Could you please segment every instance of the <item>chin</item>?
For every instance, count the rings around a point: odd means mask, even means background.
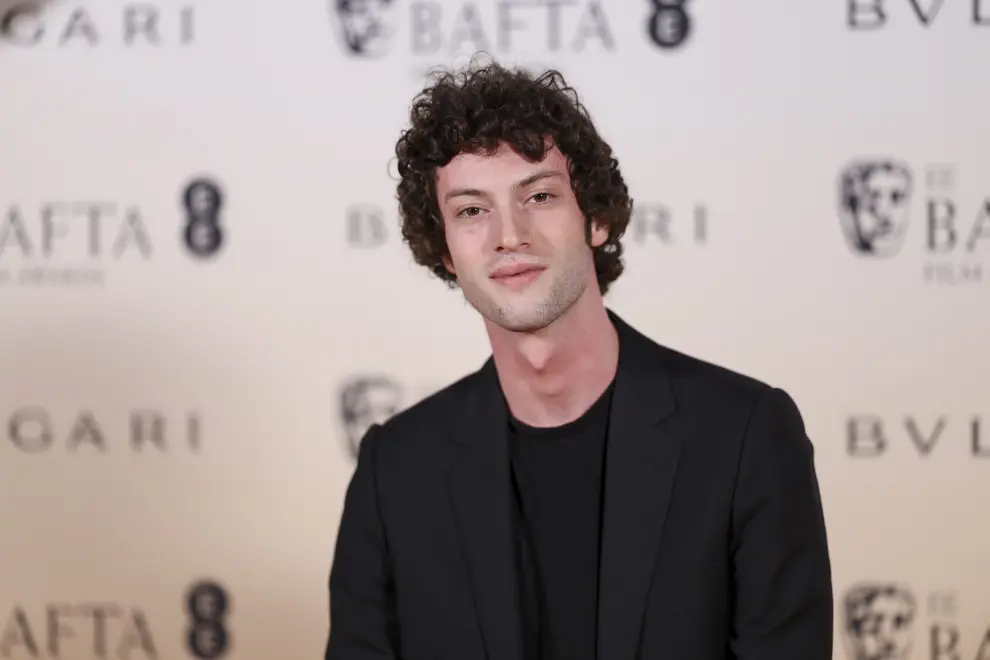
[[[537,320],[514,318],[496,318],[491,321],[501,328],[508,331],[518,333],[531,333],[536,332],[545,328],[549,325],[541,320]]]
[[[496,307],[494,313],[490,315],[489,320],[505,330],[516,332],[532,332],[540,330],[552,324],[560,315],[559,311],[545,302],[530,302],[522,304],[512,304]]]
[[[550,286],[548,290],[544,283],[537,282],[530,286],[518,291],[509,291],[487,286],[461,286],[466,298],[473,308],[491,324],[507,331],[524,333],[538,331],[554,323],[569,308],[578,293],[575,289],[573,296],[569,296],[558,287]]]

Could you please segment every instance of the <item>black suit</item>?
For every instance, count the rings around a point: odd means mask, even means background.
[[[609,312],[619,334],[620,354],[608,432],[599,588],[598,660],[831,660],[833,629],[831,570],[812,447],[795,404],[785,392],[660,346]],[[507,440],[507,413],[491,359],[481,369],[369,431],[362,442],[356,469],[348,488],[330,575],[330,632],[326,660],[523,660],[518,569],[515,563]]]

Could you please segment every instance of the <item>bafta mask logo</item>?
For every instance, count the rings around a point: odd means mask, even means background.
[[[840,216],[843,230],[848,246],[857,254],[879,257],[889,257],[897,254],[903,246],[909,219],[909,206],[913,184],[911,172],[906,165],[892,160],[871,160],[853,163],[842,171],[840,186]]]
[[[357,457],[362,439],[372,424],[383,423],[389,418],[400,411],[403,395],[402,387],[396,381],[384,376],[362,376],[351,379],[341,388],[339,401],[340,413],[348,443],[353,457]]]
[[[395,29],[395,6],[398,0],[329,0],[329,10],[339,39],[348,53],[354,57],[374,59],[382,57],[388,52]]]
[[[916,600],[909,590],[894,584],[861,584],[853,587],[845,594],[843,618],[843,635],[849,657],[853,660],[908,660],[912,642],[912,627],[916,613]]]

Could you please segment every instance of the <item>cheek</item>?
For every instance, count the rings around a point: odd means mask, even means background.
[[[468,266],[477,260],[477,255],[479,251],[479,244],[478,237],[471,232],[459,231],[448,231],[446,234],[447,250],[451,260],[457,266],[463,268]]]
[[[558,238],[565,238],[571,243],[578,243],[587,244],[587,221],[575,199],[567,207],[565,212],[561,216],[555,224],[558,229]],[[593,223],[591,236],[593,241],[595,238],[595,226]]]
[[[587,249],[588,245],[588,238],[586,232],[586,226],[583,217],[579,218],[571,218],[567,224],[559,229],[555,240],[561,245],[566,245],[572,250],[580,250]],[[594,245],[596,234],[593,225],[592,228],[591,238]]]

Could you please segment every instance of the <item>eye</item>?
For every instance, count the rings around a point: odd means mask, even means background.
[[[479,207],[467,207],[459,212],[457,215],[460,217],[474,217],[482,212]]]
[[[539,204],[547,203],[549,201],[554,197],[551,193],[545,192],[540,192],[535,194],[531,198],[532,200]]]

